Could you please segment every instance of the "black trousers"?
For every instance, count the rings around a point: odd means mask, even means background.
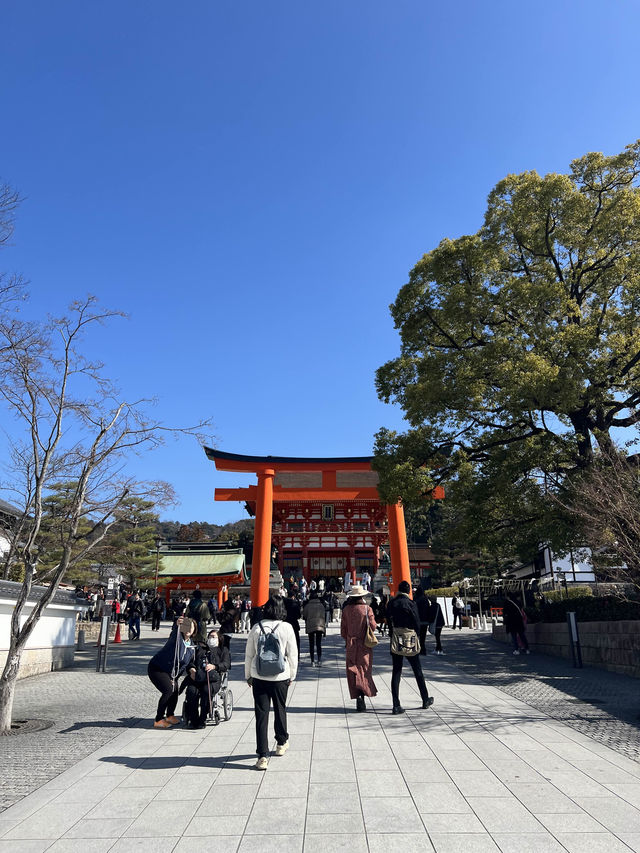
[[[153,684],[161,693],[161,697],[158,705],[156,717],[156,722],[161,720],[166,716],[173,716],[178,702],[178,689],[177,680],[173,683],[169,674],[148,664],[148,675]]]
[[[322,653],[322,641],[323,633],[320,631],[309,632],[309,643],[310,655],[312,662],[314,659],[314,642],[315,644],[315,648],[317,652],[317,659],[321,661]]]
[[[154,611],[152,614],[151,624],[152,622],[152,630],[159,630],[160,627],[161,617],[162,614]]]
[[[392,653],[392,673],[391,686],[393,707],[400,706],[399,695],[399,689],[403,664],[405,658],[410,664],[419,689],[422,700],[425,701],[429,696],[421,666],[420,656],[416,655],[409,657],[398,655]]]
[[[202,683],[197,683],[193,682],[188,684],[186,688],[185,707],[185,714],[190,725],[201,725],[206,723],[210,708],[210,704],[209,687],[206,682]],[[220,689],[220,679],[210,681],[211,700]]]
[[[442,627],[443,626],[439,626],[435,628],[435,632],[434,636],[436,645],[436,651],[442,651],[441,639]]]
[[[426,637],[428,628],[427,624],[421,624],[419,635],[420,643],[420,654],[426,655]]]
[[[265,757],[269,755],[268,740],[268,727],[270,706],[273,702],[274,716],[274,728],[276,740],[279,745],[286,743],[288,739],[286,709],[286,703],[289,681],[270,681],[253,678],[252,685],[256,725],[256,736],[257,746],[256,751],[259,757]]]
[[[455,629],[456,625],[456,618],[458,621],[460,631],[462,628],[462,621],[463,611],[454,609],[453,612],[453,621],[452,628]]]

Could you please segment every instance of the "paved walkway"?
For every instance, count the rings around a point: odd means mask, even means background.
[[[408,714],[391,717],[389,656],[384,644],[376,650],[375,678],[380,692],[364,714],[356,714],[346,692],[341,641],[334,626],[326,642],[326,663],[320,671],[304,665],[291,693],[289,720],[291,748],[283,757],[272,757],[266,773],[253,770],[255,742],[249,690],[242,680],[241,640],[235,640],[233,680],[236,708],[231,721],[200,731],[149,729],[156,696],[140,670],[158,636],[117,653],[117,672],[99,676],[81,667],[71,674],[83,680],[87,697],[97,677],[114,703],[145,699],[143,722],[120,724],[119,733],[0,815],[0,852],[53,851],[95,853],[139,850],[149,853],[198,853],[221,847],[225,852],[295,853],[453,851],[518,853],[562,851],[640,851],[640,763],[470,672],[469,657],[481,652],[487,639],[477,635],[447,635],[447,657],[428,657],[425,666],[436,705],[424,712],[407,666],[400,696]],[[512,658],[507,647],[500,649],[502,666],[512,669],[514,685],[525,667],[545,669],[547,658]],[[20,686],[19,705],[29,707],[25,697],[44,677],[36,677]],[[126,654],[137,656],[138,676],[127,675]],[[40,733],[3,740],[17,743],[44,736]],[[103,733],[108,714],[101,715],[93,732]]]

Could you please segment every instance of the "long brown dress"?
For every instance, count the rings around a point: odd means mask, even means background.
[[[367,605],[363,602],[347,604],[342,611],[341,634],[346,643],[346,671],[350,697],[354,700],[361,695],[372,697],[377,695],[377,690],[372,677],[372,650],[364,645],[364,639],[366,627]],[[371,607],[368,607],[369,624],[372,630],[376,631],[376,624]]]

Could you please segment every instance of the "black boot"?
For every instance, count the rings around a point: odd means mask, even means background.
[[[366,712],[366,705],[364,696],[360,696],[356,698],[356,712]]]
[[[428,697],[423,700],[422,704],[422,708],[424,709],[428,708],[432,705],[433,705],[434,701],[433,697]]]
[[[397,715],[404,714],[405,710],[402,706],[398,705],[393,707],[392,712],[393,715]]]

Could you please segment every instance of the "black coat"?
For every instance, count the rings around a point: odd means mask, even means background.
[[[195,659],[188,668],[188,672],[195,667],[195,678],[194,680],[196,684],[206,684],[207,680],[206,664],[213,664],[216,668],[215,673],[211,672],[209,677],[219,681],[222,672],[227,672],[230,668],[230,654],[228,648],[223,645],[219,645],[215,649],[211,649],[203,644],[199,644],[196,649]]]
[[[441,606],[436,600],[431,604],[427,598],[428,607],[426,611],[426,617],[425,621],[429,624],[433,624],[435,620],[435,628],[442,627],[445,625],[445,621]]]
[[[516,603],[508,599],[505,602],[503,610],[503,620],[506,633],[516,633],[524,631],[524,621],[521,609]]]
[[[389,602],[386,615],[391,627],[406,628],[414,629],[418,634],[420,631],[420,619],[417,606],[407,593],[399,593]]]

